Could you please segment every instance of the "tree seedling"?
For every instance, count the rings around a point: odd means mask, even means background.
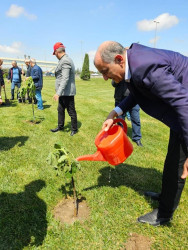
[[[78,214],[78,193],[76,190],[75,183],[77,170],[79,170],[81,169],[80,164],[78,161],[76,161],[72,154],[59,144],[54,144],[54,150],[48,155],[47,162],[51,165],[52,165],[55,170],[57,171],[57,175],[63,176],[66,184],[71,183],[72,188],[73,192],[74,200],[74,216],[76,217]]]
[[[36,89],[35,85],[33,81],[32,77],[29,77],[26,81],[27,88],[26,86],[26,88],[30,98],[31,98],[32,104],[33,118],[35,121],[34,106],[34,101]]]

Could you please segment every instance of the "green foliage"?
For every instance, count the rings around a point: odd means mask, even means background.
[[[71,153],[59,144],[54,144],[54,148],[53,152],[50,153],[47,158],[47,162],[56,170],[58,176],[63,176],[65,181],[65,192],[67,193],[66,187],[72,188],[74,195],[75,202],[77,202],[77,196],[78,192],[76,190],[75,186],[75,182],[77,170],[79,170],[81,169],[80,164],[78,161],[76,161]],[[70,181],[73,184],[71,185],[70,186]]]
[[[7,78],[6,79],[8,78],[8,74],[9,70],[8,68],[3,68],[3,78]]]
[[[30,77],[26,80],[27,90],[28,94],[29,92],[29,97],[30,97],[32,101],[32,105],[33,119],[35,120],[34,105],[33,101],[35,97],[36,88],[33,80],[32,77]]]
[[[20,97],[23,99],[25,99],[25,96],[27,92],[27,89],[25,87],[21,87],[19,91]]]
[[[35,94],[36,88],[34,83],[32,77],[29,77],[26,81],[26,83],[27,87],[26,87],[29,92],[29,97],[33,99],[35,96]]]
[[[54,168],[57,172],[57,175],[62,175],[68,179],[70,179],[76,174],[77,170],[80,170],[80,163],[74,159],[73,155],[63,147],[59,144],[54,144],[54,150],[48,155],[47,162],[54,167]]]
[[[83,64],[82,71],[80,77],[82,80],[89,80],[90,78],[89,63],[89,58],[88,54],[85,54],[84,63]]]

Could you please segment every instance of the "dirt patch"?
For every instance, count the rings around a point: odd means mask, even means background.
[[[58,203],[58,204],[54,209],[54,217],[62,223],[72,224],[76,221],[80,221],[82,222],[88,219],[90,212],[89,208],[87,205],[86,201],[81,199],[79,200],[78,201],[78,213],[77,217],[74,217],[74,200],[71,198],[67,199],[64,199]]]
[[[41,120],[25,120],[22,122],[28,123],[32,125],[41,123]]]
[[[135,233],[131,233],[130,236],[130,237],[126,243],[125,244],[125,248],[122,248],[122,250],[150,250],[151,248],[151,246],[152,242],[150,238],[145,236],[139,235]]]

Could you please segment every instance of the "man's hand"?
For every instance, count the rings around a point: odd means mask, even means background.
[[[182,174],[181,178],[184,179],[188,177],[188,158],[187,158],[184,164],[183,174]]]
[[[113,109],[109,114],[106,120],[103,124],[102,129],[104,129],[104,131],[108,131],[113,124],[113,120],[115,116],[116,118],[117,114]]]
[[[53,97],[54,100],[57,101],[58,101],[59,97],[59,95],[55,94]]]
[[[10,83],[10,80],[7,80],[7,83]]]

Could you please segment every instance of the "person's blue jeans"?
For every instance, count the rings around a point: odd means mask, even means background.
[[[138,104],[131,109],[129,111],[131,117],[132,131],[132,139],[133,141],[137,141],[141,139],[141,130],[140,115],[139,111],[140,109],[139,105]]]
[[[17,97],[19,100],[19,88],[21,87],[21,83],[20,82],[16,82],[12,81],[11,84],[11,96],[13,100],[14,98],[14,94],[15,86],[17,86]]]
[[[16,85],[19,89],[21,87],[21,83],[12,81],[11,84],[11,90],[14,90],[15,88]]]
[[[35,96],[37,100],[37,105],[38,109],[43,110],[43,103],[41,94],[41,90],[40,89],[36,89]]]
[[[133,141],[137,141],[141,139],[142,135],[141,137],[141,129],[140,116],[139,112],[140,108],[139,105],[134,106],[133,108],[129,110],[131,120],[132,128],[132,139]],[[126,113],[121,114],[123,115],[121,115],[117,117],[122,119],[125,120],[126,114]]]

